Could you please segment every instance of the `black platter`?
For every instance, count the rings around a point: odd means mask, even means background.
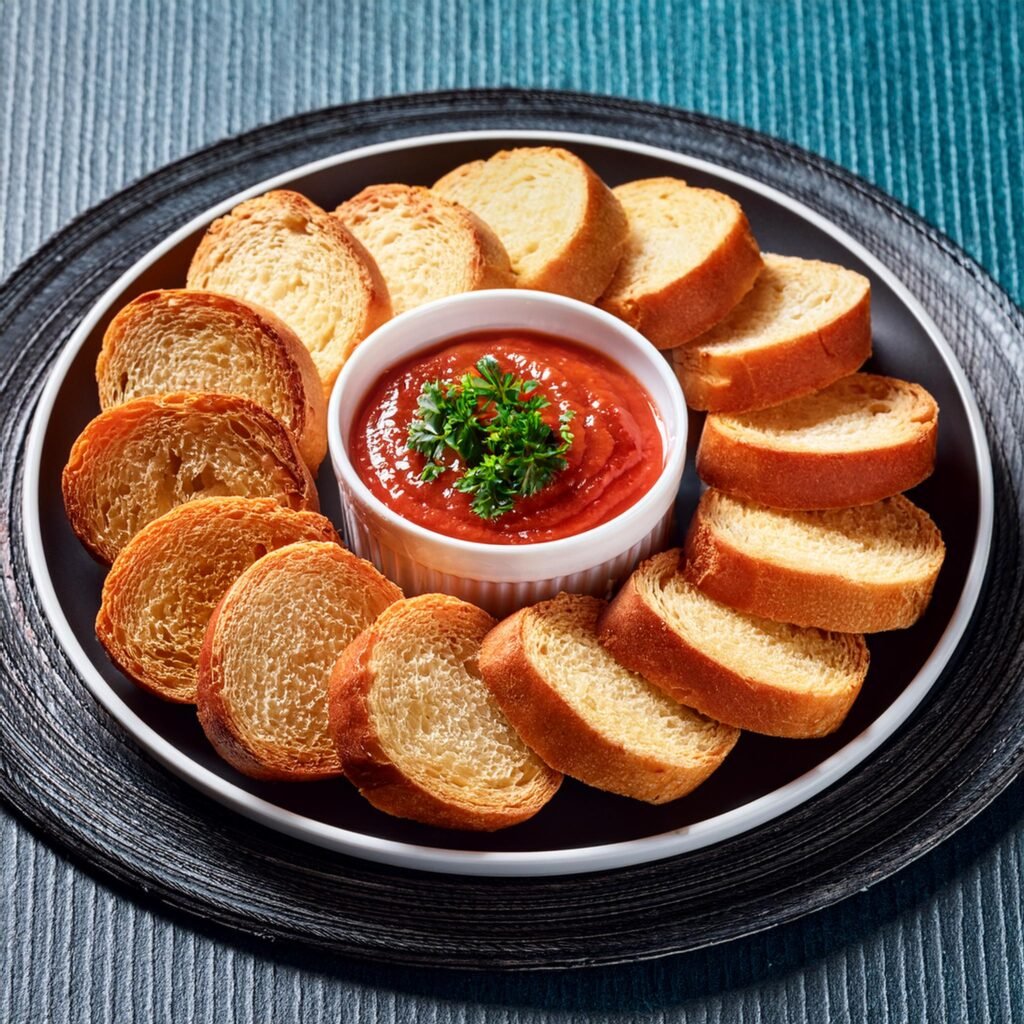
[[[1019,734],[1024,693],[1020,681],[1020,518],[1022,411],[1022,314],[967,256],[889,198],[821,159],[737,127],[669,109],[570,94],[499,91],[419,96],[372,102],[289,119],[212,147],[149,176],[77,220],[13,275],[0,296],[1,361],[8,413],[0,442],[0,469],[5,477],[4,699],[0,704],[0,789],[36,826],[103,872],[143,888],[169,904],[229,926],[383,961],[470,967],[547,967],[627,961],[689,949],[759,930],[833,902],[896,870],[958,828],[1007,785],[1021,765]],[[25,561],[21,501],[25,437],[46,372],[85,312],[117,277],[160,239],[219,200],[272,175],[322,156],[389,139],[476,128],[555,129],[604,135],[662,146],[749,174],[800,200],[849,232],[898,274],[938,322],[969,376],[990,436],[996,484],[995,552],[971,631],[927,702],[895,738],[852,774],[782,819],[708,849],[639,867],[583,876],[533,880],[459,878],[380,867],[308,846],[228,813],[150,761],[97,704],[61,651],[41,611]],[[920,500],[937,515],[948,539],[977,514],[969,488],[942,493],[940,473]],[[99,569],[74,560],[78,552],[53,550],[69,580],[93,603]],[[584,843],[605,808],[583,799],[576,820],[562,823]],[[955,550],[938,613],[952,609],[963,575],[963,550]],[[860,702],[843,740],[855,735],[887,700]],[[927,381],[890,346],[881,369]],[[44,535],[63,529],[51,492],[43,511]],[[412,832],[417,841],[459,846],[450,835]],[[531,845],[529,828],[488,848]],[[370,160],[368,181],[395,177],[394,164],[377,176]],[[77,434],[76,412],[60,429]],[[698,793],[714,807],[715,789]],[[443,170],[461,158],[446,154]]]

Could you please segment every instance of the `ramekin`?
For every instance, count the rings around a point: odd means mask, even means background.
[[[679,384],[663,355],[634,329],[607,313],[582,302],[543,292],[504,289],[473,292],[438,300],[395,317],[365,339],[348,360],[333,389],[328,410],[329,449],[340,492],[345,537],[351,549],[399,585],[407,596],[438,591],[470,601],[499,617],[564,591],[605,596],[644,558],[666,546],[685,460],[687,417]],[[349,457],[348,442],[353,422],[368,392],[384,373],[412,355],[468,333],[494,330],[539,332],[564,338],[603,354],[628,371],[651,395],[662,431],[664,466],[654,485],[629,508],[608,522],[567,538],[535,543],[508,545],[473,542],[446,536],[407,520],[375,497],[358,475]]]

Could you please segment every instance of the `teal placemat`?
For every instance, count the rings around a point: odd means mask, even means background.
[[[140,175],[218,138],[297,111],[374,96],[422,90],[505,85],[578,89],[679,105],[737,121],[827,155],[906,202],[971,252],[1020,303],[1024,297],[1024,71],[1024,6],[1019,2],[729,2],[669,3],[656,0],[319,3],[285,0],[274,3],[0,0],[0,271],[6,274],[64,222]],[[1020,877],[1024,868],[1024,789],[1018,784],[967,830],[896,878],[802,923],[728,947],[638,968],[530,979],[444,977],[358,968],[204,934],[92,881],[1,812],[0,1021],[221,1020],[463,1020],[908,1021],[1011,1020],[1024,1015],[1024,936]]]

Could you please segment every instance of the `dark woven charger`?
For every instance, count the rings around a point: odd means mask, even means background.
[[[789,145],[707,117],[650,105],[574,94],[499,90],[398,97],[294,117],[223,142],[160,170],[96,207],[61,232],[7,281],[0,296],[0,366],[5,414],[0,441],[4,525],[0,727],[0,791],[21,814],[61,846],[105,875],[144,890],[162,903],[248,934],[292,940],[376,961],[471,968],[544,968],[629,961],[692,949],[758,931],[833,903],[897,871],[962,826],[1010,783],[1024,760],[1019,735],[1024,718],[1021,499],[1024,488],[1024,316],[975,262],[916,216],[852,174]],[[892,740],[856,771],[792,813],[735,839],[670,860],[606,873],[538,880],[460,878],[391,869],[326,852],[262,828],[206,799],[155,763],[107,716],[76,675],[39,608],[26,559],[22,523],[22,469],[27,428],[48,369],[83,315],[117,276],[179,225],[243,187],[309,160],[375,142],[427,133],[496,127],[570,129],[677,149],[752,175],[809,205],[850,233],[899,275],[950,339],[981,407],[992,450],[997,495],[993,555],[972,627],[931,699]]]

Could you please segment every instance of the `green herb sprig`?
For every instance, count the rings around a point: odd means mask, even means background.
[[[452,467],[443,461],[447,451],[455,452],[461,463],[462,474],[453,484],[458,491],[472,494],[471,510],[485,520],[495,519],[512,510],[518,500],[537,493],[568,465],[565,456],[574,439],[568,425],[575,415],[569,408],[560,414],[557,434],[541,417],[540,412],[551,404],[543,395],[535,394],[540,382],[502,372],[496,357],[487,354],[476,363],[477,375],[467,371],[458,381],[424,383],[418,401],[417,412],[408,429],[408,447],[428,458],[420,477],[427,482],[436,480]]]

